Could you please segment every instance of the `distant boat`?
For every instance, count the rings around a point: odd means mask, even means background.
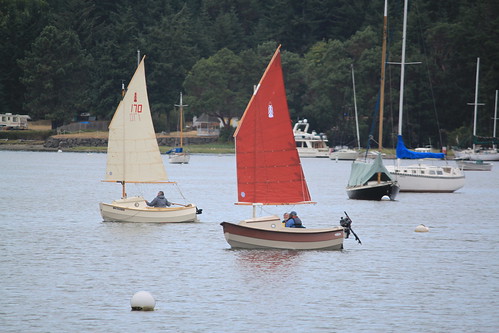
[[[355,113],[356,127],[357,145],[358,149],[353,149],[346,146],[336,146],[330,150],[329,158],[332,160],[355,160],[359,157],[360,149],[360,139],[358,122],[358,118],[356,98],[355,82],[353,64],[351,66],[352,77],[352,81],[354,98],[354,107]]]
[[[301,158],[310,157],[317,158],[327,158],[329,154],[329,148],[327,144],[328,140],[325,134],[317,134],[314,130],[310,133],[308,132],[309,128],[309,124],[305,118],[304,120],[300,120],[295,124],[293,128],[293,132],[298,153]]]
[[[491,162],[487,162],[480,160],[470,160],[456,159],[456,162],[458,166],[462,169],[466,171],[491,171],[492,169],[493,164]]]
[[[189,152],[185,151],[183,147],[183,107],[188,105],[183,105],[182,97],[182,93],[180,93],[180,104],[174,106],[179,106],[179,130],[180,136],[179,134],[180,143],[179,147],[176,147],[167,152],[169,156],[169,163],[174,164],[188,164],[190,160],[190,156]]]
[[[253,205],[253,217],[236,223],[222,222],[225,239],[232,248],[270,248],[300,250],[342,250],[345,231],[341,226],[320,229],[302,228],[288,228],[283,225],[279,216],[256,217],[256,207],[262,205],[291,205],[312,203],[311,198],[301,165],[294,138],[288,108],[281,65],[280,45],[276,51],[253,94],[235,132],[238,196],[238,205]],[[329,214],[325,214],[325,219],[329,220]]]
[[[433,158],[442,159],[446,156],[442,153],[415,152],[408,150],[405,146],[402,135],[402,126],[404,87],[405,61],[407,18],[407,6],[408,0],[404,0],[404,11],[403,32],[401,66],[401,76],[399,106],[399,115],[398,138],[396,150],[397,160],[397,165],[387,165],[387,169],[397,182],[400,187],[400,192],[441,192],[446,193],[453,192],[463,187],[465,183],[465,176],[463,171],[456,166],[445,165],[447,166],[428,165],[421,162],[408,166],[401,165],[400,159],[416,159]]]
[[[359,156],[359,151],[348,147],[346,146],[335,146],[337,147],[332,148],[330,152],[329,157],[331,160],[354,160],[358,158]]]
[[[109,203],[100,203],[100,211],[104,221],[131,222],[191,222],[196,221],[197,207],[193,204],[177,204],[173,207],[162,208],[148,207],[144,198],[140,196],[128,197],[126,190],[126,183],[169,183],[166,172],[158,145],[152,121],[148,98],[143,57],[126,90],[122,87],[123,97],[116,110],[109,127],[106,174],[105,181],[122,184],[122,198]]]
[[[369,161],[366,156],[365,160],[361,161],[357,160],[352,163],[350,177],[346,188],[347,194],[350,199],[368,200],[381,200],[385,196],[394,201],[399,191],[399,187],[383,164],[382,154],[378,153],[374,161]],[[382,150],[383,134],[383,121],[384,99],[385,75],[386,53],[387,25],[387,1],[385,0],[384,13],[383,41],[382,52],[380,90],[379,117],[379,135],[378,142],[380,151]],[[354,77],[353,64],[352,67],[352,82],[355,82]],[[355,91],[355,83],[354,85],[354,93]]]
[[[498,92],[496,89],[495,104],[493,137],[480,137],[476,135],[476,129],[478,105],[484,105],[478,102],[478,94],[479,74],[480,58],[477,58],[475,93],[475,99],[474,103],[469,103],[474,106],[473,140],[473,149],[469,148],[464,150],[454,150],[454,153],[457,159],[467,159],[477,161],[499,161],[499,151],[496,146],[499,142],[499,138],[496,137],[497,110],[498,96]],[[492,148],[483,148],[482,145],[492,145]]]

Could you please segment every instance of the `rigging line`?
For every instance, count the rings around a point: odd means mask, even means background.
[[[187,200],[180,189],[180,188],[177,183],[173,184],[177,187],[177,190],[185,202],[187,202]]]
[[[380,104],[380,91],[379,89],[377,96],[376,102],[372,115],[372,120],[370,130],[367,141],[365,157],[366,161],[367,160],[368,150],[369,152],[371,146],[370,145],[371,141],[373,141],[374,134],[373,134],[375,130],[378,117],[379,110]]]
[[[418,26],[419,32],[419,36],[421,36],[421,43],[423,51],[424,61],[431,93],[433,108],[435,115],[437,125],[440,144],[440,147],[443,147],[443,142],[441,130],[436,106],[435,97],[433,86],[431,81],[428,57],[427,55],[426,44],[423,38],[422,39],[423,34],[421,26],[421,22],[419,9],[417,0],[415,2],[414,7],[417,15],[416,15]]]

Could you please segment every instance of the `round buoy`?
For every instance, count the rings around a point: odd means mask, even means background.
[[[421,224],[419,225],[415,228],[415,232],[428,232],[429,230],[430,229],[423,224]]]
[[[140,291],[136,293],[135,293],[132,298],[130,303],[131,303],[132,312],[133,311],[153,311],[155,306],[155,300],[151,294],[149,292],[145,291]]]

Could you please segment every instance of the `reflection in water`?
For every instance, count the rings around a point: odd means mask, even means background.
[[[299,258],[301,253],[300,251],[286,250],[233,250],[236,254],[237,265],[243,269],[260,271],[265,273],[278,271],[289,270],[290,267],[294,267],[298,258]]]

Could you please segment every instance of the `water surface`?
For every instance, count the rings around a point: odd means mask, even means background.
[[[344,189],[350,172],[350,162],[337,162],[326,159],[304,159],[303,163],[313,200],[318,202],[315,206],[266,207],[262,213],[282,214],[285,210],[296,209],[307,227],[325,227],[337,224],[344,211],[348,213],[363,244],[347,238],[344,251],[289,251],[231,250],[225,241],[219,223],[251,217],[251,207],[236,206],[235,157],[230,155],[193,155],[189,165],[166,165],[170,178],[177,181],[184,196],[204,210],[198,223],[164,225],[103,223],[98,210],[98,202],[119,198],[121,185],[101,182],[105,171],[105,154],[29,152],[0,151],[0,168],[3,180],[0,191],[0,256],[1,288],[0,328],[2,332],[279,332],[291,330],[297,332],[499,332],[499,274],[498,255],[499,233],[499,164],[495,163],[492,172],[466,172],[466,187],[452,194],[420,194],[400,193],[396,202],[374,202],[349,200]],[[156,310],[152,312],[130,312],[130,298],[139,290],[149,291],[156,299]],[[128,187],[128,195],[142,194],[150,201],[158,190],[163,190],[171,201],[182,202],[183,198],[170,187],[143,185]],[[421,223],[431,227],[429,233],[415,233],[414,228]]]

